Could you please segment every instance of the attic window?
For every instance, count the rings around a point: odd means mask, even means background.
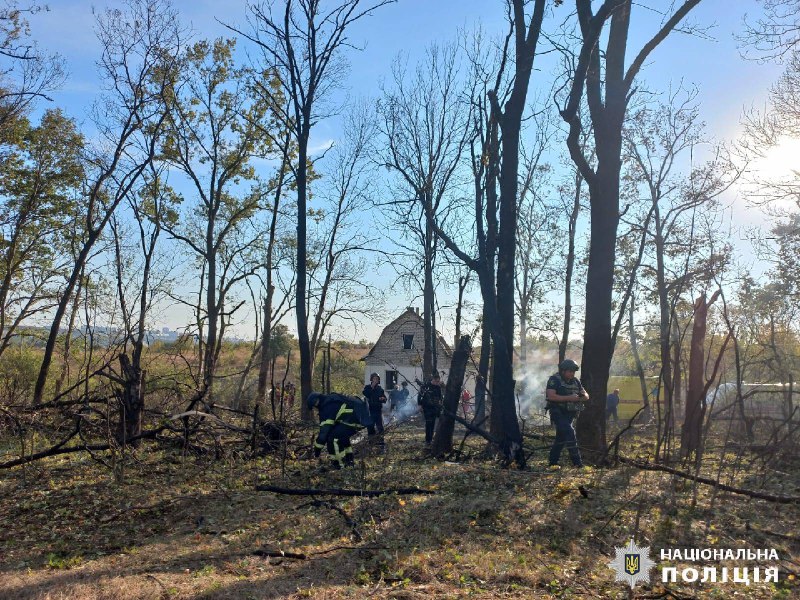
[[[403,348],[404,350],[408,350],[413,349],[413,334],[403,334]]]

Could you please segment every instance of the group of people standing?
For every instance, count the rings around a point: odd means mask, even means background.
[[[417,402],[421,408],[425,419],[425,445],[430,445],[435,427],[436,420],[441,414],[443,399],[440,375],[434,374],[427,383],[423,384],[419,391]],[[386,394],[380,384],[380,376],[373,372],[370,376],[370,383],[364,387],[362,394],[367,401],[374,423],[373,427],[368,427],[368,435],[373,436],[378,435],[378,446],[381,452],[385,449],[384,430],[382,412],[383,406],[387,401]],[[403,381],[399,388],[389,392],[391,410],[403,410],[408,400],[409,394],[407,381]]]
[[[320,421],[319,431],[314,443],[314,456],[319,457],[323,449],[327,449],[333,468],[340,469],[354,464],[353,454],[350,438],[361,429],[366,427],[370,437],[374,439],[379,452],[383,453],[385,449],[383,414],[383,406],[388,400],[392,410],[405,410],[409,397],[408,383],[404,381],[387,395],[380,384],[380,376],[373,372],[370,377],[370,383],[365,386],[362,392],[365,402],[356,398],[334,393],[330,394],[313,393],[309,395],[308,402],[309,409],[318,409]],[[417,400],[425,419],[425,440],[426,446],[431,444],[436,421],[441,414],[443,397],[440,376],[436,373],[429,381],[421,386]]]
[[[350,437],[363,427],[367,428],[369,436],[375,438],[380,453],[385,451],[383,415],[383,406],[390,398],[392,410],[403,409],[408,401],[409,393],[407,382],[402,382],[399,388],[390,391],[388,398],[380,383],[380,376],[373,372],[362,393],[366,403],[354,398],[338,394],[310,394],[308,401],[310,408],[318,407],[320,419],[320,430],[314,445],[315,456],[319,456],[323,448],[327,447],[333,467],[340,468],[354,464]],[[580,380],[576,376],[579,366],[571,358],[560,362],[558,372],[549,378],[546,385],[546,407],[556,431],[556,437],[548,456],[549,467],[553,470],[560,469],[559,462],[562,452],[566,449],[573,466],[584,467],[578,445],[573,423],[590,399]],[[441,415],[443,404],[443,393],[440,376],[435,374],[420,388],[417,400],[425,419],[425,443],[428,447],[432,442],[436,421]],[[607,400],[607,417],[612,415],[616,418],[616,408],[619,402],[619,390],[615,389]]]

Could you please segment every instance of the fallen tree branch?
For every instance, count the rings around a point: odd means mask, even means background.
[[[37,453],[9,461],[0,464],[0,469],[9,468],[29,463],[43,458],[75,452],[90,451],[102,451],[111,449],[111,444],[96,444],[64,447],[66,443],[78,434],[77,429],[65,439],[46,450],[41,451]],[[154,438],[167,427],[163,426],[154,430],[146,431],[139,435],[128,438],[127,442],[143,439]]]
[[[252,552],[253,556],[258,556],[280,558],[286,558],[298,560],[304,560],[342,550],[361,550],[365,551],[380,550],[386,550],[391,549],[387,546],[351,546],[339,545],[325,550],[309,553],[299,553],[287,552],[279,550],[259,549]]]
[[[373,550],[388,550],[392,548],[385,546],[335,546],[326,550],[314,552],[309,554],[309,556],[316,556],[328,554],[340,550],[364,550],[368,551]]]
[[[469,431],[477,434],[496,446],[500,447],[502,446],[501,442],[491,435],[491,434],[480,427],[473,424],[466,419],[454,413],[447,411],[442,412],[453,418],[457,422],[461,424]],[[481,423],[486,420],[484,418]]]
[[[286,488],[268,485],[256,485],[256,491],[264,491],[278,494],[307,496],[326,495],[356,497],[376,497],[389,494],[406,495],[412,495],[417,494],[424,495],[436,494],[434,490],[421,489],[417,487],[401,488],[394,488],[382,490],[360,490],[332,488],[328,489],[300,488]]]
[[[280,550],[257,549],[252,554],[256,556],[281,558],[285,558],[299,560],[305,560],[309,557],[306,554],[302,553],[287,552]]]
[[[648,463],[644,463],[631,459],[619,456],[619,461],[625,464],[629,464],[638,468],[645,470],[666,472],[677,476],[683,478],[695,481],[726,491],[733,493],[777,503],[786,504],[800,503],[800,496],[788,496],[757,491],[734,487],[709,478],[699,476],[688,473],[663,465]]]

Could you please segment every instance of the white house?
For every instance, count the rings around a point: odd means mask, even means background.
[[[380,375],[382,387],[386,390],[393,389],[404,381],[408,382],[412,395],[418,388],[417,382],[424,380],[423,366],[424,325],[418,309],[408,307],[401,315],[385,327],[376,343],[367,355],[361,359],[365,362],[364,380],[365,384],[369,383],[370,374],[374,372]],[[437,332],[436,336],[437,342],[437,366],[443,380],[446,381],[452,355],[452,350]]]

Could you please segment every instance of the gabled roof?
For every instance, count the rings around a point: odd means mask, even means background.
[[[372,347],[367,355],[361,359],[363,361],[375,354],[376,349],[388,344],[387,338],[391,332],[397,332],[401,325],[412,321],[420,330],[424,328],[424,321],[422,316],[417,313],[413,307],[408,307],[404,312],[384,327],[377,341]],[[439,351],[448,357],[452,356],[452,350],[441,335],[436,332],[436,336],[439,347]],[[402,352],[414,352],[418,353],[421,349],[415,349],[406,351],[400,350]]]

